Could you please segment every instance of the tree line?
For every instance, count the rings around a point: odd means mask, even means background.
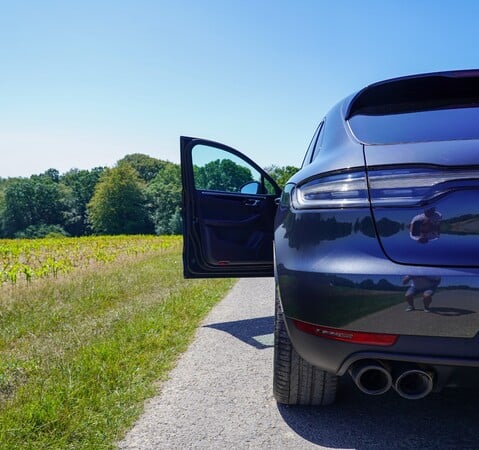
[[[41,174],[18,178],[0,179],[0,238],[35,238],[49,235],[82,236],[94,234],[180,234],[182,229],[181,216],[181,182],[180,165],[141,154],[130,154],[119,160],[113,168],[99,167],[89,170],[72,169],[64,174],[55,169],[50,169]],[[291,166],[283,167],[272,166],[266,169],[281,185],[297,169]]]

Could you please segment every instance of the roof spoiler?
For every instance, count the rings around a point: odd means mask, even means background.
[[[387,80],[372,84],[358,92],[350,102],[345,119],[347,120],[356,115],[380,115],[397,114],[447,108],[455,108],[479,105],[479,70],[464,70],[460,71],[441,72],[415,75]]]

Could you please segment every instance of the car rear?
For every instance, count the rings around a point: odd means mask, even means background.
[[[304,359],[329,372],[341,375],[350,370],[357,382],[370,369],[395,383],[406,373],[417,381],[434,382],[436,387],[446,383],[453,367],[479,367],[479,106],[479,71],[463,71],[408,77],[375,84],[358,93],[335,110],[343,122],[344,132],[337,132],[336,141],[298,174],[286,189],[278,215],[275,240],[279,291],[289,334],[294,346]]]

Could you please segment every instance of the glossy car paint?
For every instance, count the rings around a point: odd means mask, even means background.
[[[402,142],[383,144],[363,142],[355,135],[350,122],[354,102],[368,96],[367,89],[339,103],[326,115],[319,139],[310,146],[301,170],[291,178],[283,193],[274,222],[275,269],[280,299],[285,314],[288,331],[294,346],[303,358],[322,369],[342,375],[355,360],[366,359],[413,362],[425,365],[479,367],[479,173],[479,143],[472,134],[463,140],[410,143]],[[321,177],[353,173],[364,173],[365,183],[370,183],[376,170],[400,171],[411,169],[431,169],[451,173],[467,169],[472,173],[469,179],[453,180],[440,185],[447,188],[437,197],[406,206],[376,204],[372,196],[363,207],[349,207],[298,209],[290,202],[295,190]],[[334,336],[319,336],[299,330],[295,320],[321,327],[330,327],[347,336],[350,331],[394,334],[398,337],[394,344],[386,347],[334,340]],[[406,312],[405,295],[409,288],[405,277],[418,279],[437,279],[429,312],[423,311],[422,295],[415,297],[415,311]],[[479,79],[479,71],[473,72],[420,76],[420,84],[444,78],[456,80],[468,77],[467,87],[472,90]],[[434,225],[427,233],[414,226],[415,218],[432,211],[436,218]],[[381,96],[376,93],[385,92],[397,84],[397,80],[380,83],[372,89],[380,109]],[[195,276],[220,276],[208,270],[199,270]],[[229,270],[231,276],[241,276],[239,271]],[[408,77],[402,80],[416,82],[415,77]]]
[[[375,357],[442,364],[462,364],[479,365],[479,350],[477,334],[479,327],[479,271],[475,269],[444,268],[400,265],[386,259],[374,233],[374,226],[367,211],[324,211],[320,215],[308,213],[295,214],[283,209],[278,216],[279,225],[275,234],[278,284],[290,336],[298,352],[308,361],[331,372],[344,373],[354,353],[354,359]],[[292,319],[343,330],[365,331],[375,333],[389,333],[401,335],[396,344],[386,349],[373,346],[351,344],[309,335],[296,329]],[[430,313],[423,312],[422,298],[416,298],[416,311],[406,312],[405,293],[409,287],[402,284],[405,275],[441,277],[441,281],[433,300]],[[312,236],[307,240],[294,238],[305,235]]]
[[[404,168],[432,168],[447,172],[461,169],[471,171],[471,179],[454,182],[437,198],[430,202],[406,207],[383,207],[372,204],[369,208],[296,210],[283,203],[279,210],[275,228],[276,265],[279,290],[291,339],[299,353],[308,361],[331,372],[342,374],[353,361],[364,358],[372,358],[440,364],[479,366],[479,201],[479,141],[471,139],[471,134],[465,140],[367,145],[356,137],[345,119],[352,97],[335,107],[326,117],[324,139],[319,155],[290,181],[300,186],[319,174],[364,168],[372,173],[377,169],[400,170]],[[297,329],[292,319],[335,329],[398,334],[398,342],[387,349],[341,342],[309,335]],[[422,295],[415,299],[416,311],[406,312],[405,294],[409,286],[403,282],[405,276],[438,278],[440,282],[435,291],[429,313],[423,311]],[[426,208],[434,208],[441,216],[440,233],[423,243],[414,238],[410,225],[413,218],[423,214]],[[423,112],[416,114],[426,120],[435,113]]]

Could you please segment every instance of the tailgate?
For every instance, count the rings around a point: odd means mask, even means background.
[[[365,146],[365,157],[368,170],[368,182],[373,215],[378,237],[385,253],[390,259],[398,263],[436,266],[479,267],[479,140]]]

